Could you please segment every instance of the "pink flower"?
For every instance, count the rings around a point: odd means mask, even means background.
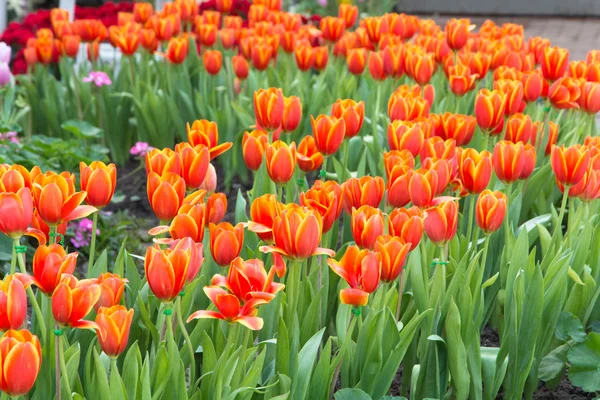
[[[10,83],[11,78],[11,74],[10,69],[7,63],[5,62],[1,62],[0,60],[0,87],[2,87]]]
[[[105,72],[101,71],[91,71],[88,76],[83,78],[82,81],[86,83],[93,82],[97,87],[101,87],[105,85],[111,85],[112,83],[111,79],[108,76]]]
[[[0,43],[0,63],[9,63],[11,59],[11,47],[6,44],[7,43],[1,42]]]
[[[130,154],[134,156],[140,157],[145,155],[145,154],[153,149],[153,147],[149,146],[149,144],[145,142],[136,142],[136,143],[130,150]]]
[[[17,132],[11,131],[10,132],[2,133],[0,133],[0,142],[3,141],[7,141],[15,144],[19,144],[20,142],[17,136]]]

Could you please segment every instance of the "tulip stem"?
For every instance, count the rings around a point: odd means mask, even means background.
[[[344,347],[344,346],[348,340],[352,340],[352,336],[354,328],[356,324],[358,317],[355,318],[354,312],[352,312],[346,334],[345,338],[340,351],[345,351],[348,347]],[[330,386],[329,395],[331,395],[327,397],[333,398],[333,394],[340,372],[343,362],[345,354],[343,354],[335,370]]]
[[[472,237],[473,224],[474,214],[475,203],[474,200],[475,200],[474,195],[470,195],[468,200],[469,206],[469,212],[467,224],[467,232],[466,237],[467,241],[472,243],[471,244],[471,248],[476,251],[477,246],[477,242],[471,242]]]
[[[338,181],[341,183],[347,179],[349,179],[351,175],[350,174],[348,170],[349,150],[349,143],[350,139],[348,138],[343,141],[344,153],[344,158],[343,162],[344,170],[343,169],[344,176],[340,177],[338,177]]]
[[[43,341],[45,342],[46,338],[46,327],[43,315],[40,308],[34,293],[31,287],[28,287],[26,291],[30,302],[34,311],[36,318],[36,324],[39,324],[39,326]],[[25,262],[25,254],[20,255],[16,253],[16,248],[19,244],[19,240],[15,238],[13,247],[13,251],[16,256],[17,257],[13,257],[14,260],[18,260],[21,273],[27,274]],[[11,263],[11,273],[14,273],[14,270]]]
[[[485,270],[487,259],[487,255],[489,246],[490,238],[490,234],[486,235],[484,242],[484,246],[481,264],[481,267]],[[487,275],[486,278],[487,280]]]
[[[302,263],[295,260],[293,260],[288,271],[288,278],[286,282],[287,295],[286,298],[287,305],[286,314],[287,331],[292,331],[300,293],[300,286]]]
[[[61,343],[60,337],[56,336],[55,337],[55,375],[56,395],[56,399],[58,400],[62,399],[61,392],[61,375],[60,360],[61,348],[60,341]],[[60,327],[56,323],[54,328],[59,331]]]
[[[396,317],[396,321],[399,321],[400,314],[402,301],[402,294],[404,290],[405,282],[405,269],[402,269],[400,277],[400,280],[398,288],[398,300],[395,317]]]
[[[99,212],[97,211],[93,213],[92,220],[92,229],[90,245],[90,251],[88,263],[88,271],[92,268],[93,268],[95,256],[96,240],[97,232],[98,216]]]
[[[187,349],[189,353],[190,359],[190,373],[189,377],[190,387],[190,395],[193,390],[193,385],[195,381],[195,353],[193,348],[192,343],[185,326],[182,315],[181,296],[178,296],[175,305],[175,312],[177,316],[177,321],[180,328],[182,334],[185,340]]]
[[[510,228],[510,222],[509,224],[510,215],[509,211],[510,207],[510,200],[512,189],[512,184],[508,183],[506,187],[507,205],[507,212],[504,220],[505,236],[505,246],[508,246],[510,234],[509,230]]]
[[[554,244],[555,241],[559,231],[561,229],[562,223],[564,216],[568,199],[568,195],[570,187],[570,186],[565,185],[564,187],[564,191],[560,210],[556,227],[555,228],[552,237],[552,243]]]
[[[65,388],[69,394],[70,399],[72,393],[69,381],[69,378],[65,361],[64,354],[64,341],[66,341],[66,337],[65,339],[63,334],[59,336],[54,337],[58,347],[58,353],[57,355],[59,363],[60,371],[57,368],[57,376],[62,375],[62,379],[64,383]],[[57,378],[57,386],[59,382]],[[115,361],[116,364],[116,358]]]
[[[10,275],[13,275],[16,271],[17,256],[16,247],[17,246],[19,245],[19,241],[16,239],[14,240],[14,244],[12,247],[12,253],[10,271]]]

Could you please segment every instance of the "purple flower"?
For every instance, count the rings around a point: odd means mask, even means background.
[[[318,4],[323,7],[327,7],[328,3],[328,0],[317,0]]]
[[[10,83],[11,79],[11,74],[10,69],[7,63],[5,62],[0,61],[0,87],[2,87]]]
[[[92,227],[93,227],[93,220],[85,218],[79,221],[72,224],[73,226],[74,236],[71,240],[72,245],[76,248],[80,248],[88,246],[90,244]],[[95,234],[99,235],[101,230],[97,229]]]
[[[11,52],[12,50],[10,46],[3,42],[0,42],[0,63],[4,63],[8,64],[10,62],[11,58]]]
[[[130,150],[130,154],[137,157],[144,156],[145,154],[153,149],[153,147],[149,146],[149,144],[145,142],[136,142],[136,143]]]
[[[105,85],[111,85],[112,83],[111,79],[108,76],[105,72],[101,71],[91,71],[88,76],[83,78],[82,81],[86,83],[91,82],[93,82],[97,87],[101,87]]]
[[[10,132],[2,133],[0,133],[0,141],[7,141],[15,144],[19,144],[20,142],[17,136],[17,132],[11,131]]]

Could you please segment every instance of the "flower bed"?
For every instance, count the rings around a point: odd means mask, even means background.
[[[357,6],[340,5],[339,17],[309,18],[281,11],[280,0],[255,0],[244,18],[230,15],[232,1],[215,1],[216,10],[199,10],[193,1],[180,0],[157,12],[141,2],[109,28],[89,18],[71,24],[61,11],[50,12],[53,30],[39,29],[23,50],[29,69],[3,88],[0,182],[0,229],[12,250],[0,294],[0,308],[2,389],[8,395],[113,398],[391,399],[396,398],[533,399],[537,389],[572,388],[571,398],[598,390],[600,258],[600,144],[594,117],[600,109],[600,53],[592,50],[585,61],[570,61],[568,50],[552,46],[546,38],[525,38],[522,25],[487,22],[476,30],[467,19],[451,19],[443,29],[430,20],[399,14],[359,17]],[[114,218],[127,208],[146,233],[121,241]],[[107,40],[121,56],[119,63],[98,60],[98,45]],[[2,46],[0,65],[10,60],[10,52]],[[82,47],[90,59],[75,62]]]

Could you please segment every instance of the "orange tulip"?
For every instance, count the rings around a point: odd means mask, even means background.
[[[206,120],[195,120],[192,125],[186,124],[186,128],[188,141],[195,149],[199,145],[203,145],[208,147],[211,160],[222,154],[231,148],[233,144],[231,142],[227,142],[219,144],[219,137],[217,124],[215,122]]]
[[[374,177],[366,176],[359,178],[351,178],[342,184],[343,194],[343,205],[344,211],[351,216],[353,208],[360,208],[361,206],[368,205],[372,207],[378,207],[383,199],[385,188],[383,178],[378,176]]]
[[[352,28],[355,24],[358,17],[359,12],[358,7],[351,4],[340,4],[338,11],[338,17],[343,19],[345,23],[345,28],[348,29]]]
[[[302,116],[302,105],[300,99],[296,96],[291,96],[289,97],[284,97],[284,109],[281,127],[284,132],[291,132],[295,130],[298,126],[301,120]]]
[[[31,189],[32,178],[30,172],[26,168],[21,165],[16,164],[8,166],[0,164],[0,192],[8,192],[17,193],[20,189],[25,187]]]
[[[188,270],[197,259],[197,248],[194,244],[191,238],[184,238],[177,243],[174,247],[164,250],[162,250],[157,247],[149,247],[146,252],[144,269],[146,277],[151,290],[158,299],[165,303],[170,303],[178,296],[187,281],[188,274]]]
[[[388,182],[387,189],[388,193],[387,200],[389,204],[395,207],[402,207],[410,202],[410,198],[408,192],[408,184],[414,172],[410,166],[405,164],[401,164],[392,167],[388,174]]]
[[[262,318],[255,316],[259,313],[256,307],[269,302],[263,298],[253,298],[242,303],[241,299],[225,290],[220,287],[214,286],[207,286],[203,288],[205,293],[211,300],[218,311],[204,310],[200,310],[193,313],[188,317],[188,322],[194,319],[208,318],[225,320],[230,323],[239,323],[251,330],[260,330],[264,323]]]
[[[436,194],[438,187],[438,176],[436,171],[432,169],[419,169],[414,172],[410,179],[408,187],[408,191],[411,201],[415,206],[423,208],[428,207],[432,202]]]
[[[253,171],[257,171],[261,167],[264,152],[269,145],[267,132],[258,129],[250,132],[245,132],[242,141],[242,152],[245,163],[248,168]],[[300,146],[302,146],[301,142]]]
[[[269,253],[275,253],[296,260],[303,260],[314,255],[325,254],[333,257],[334,251],[317,247],[321,241],[322,231],[322,219],[319,213],[311,209],[291,203],[283,207],[278,215],[274,218],[272,231],[274,239],[274,246],[260,246],[261,251]]]
[[[378,236],[383,234],[384,228],[384,224],[383,215],[380,209],[368,205],[364,205],[357,209],[353,209],[352,212],[351,227],[354,240],[357,245],[362,248],[373,249],[376,240]]]
[[[320,31],[321,29],[323,39],[333,42],[338,41],[342,36],[344,32],[346,25],[345,19],[341,18],[327,16],[321,19],[320,24]]]
[[[296,64],[299,70],[303,71],[307,71],[311,69],[314,64],[314,54],[312,48],[312,46],[308,45],[301,45],[294,48],[294,53]]]
[[[524,146],[522,142],[516,144],[506,141],[500,141],[495,145],[493,156],[493,164],[495,173],[500,180],[505,183],[511,183],[519,179],[523,169],[525,161],[524,154]]]
[[[499,229],[506,215],[507,209],[507,199],[505,194],[499,191],[484,190],[486,191],[481,192],[477,200],[475,211],[477,225],[487,234],[491,234]]]
[[[282,185],[288,182],[293,176],[297,157],[295,143],[292,142],[289,146],[280,139],[267,147],[266,152],[266,161],[267,171],[271,180],[278,185]]]
[[[319,152],[327,156],[334,154],[339,148],[345,136],[345,122],[343,119],[339,119],[321,114],[316,119],[311,115],[311,120],[313,135],[315,139],[315,144]]]
[[[506,126],[506,130],[504,139],[516,143],[520,141],[526,144],[533,137],[537,135],[537,123],[532,123],[531,118],[527,115],[521,113],[517,113],[508,118]]]
[[[218,26],[214,24],[200,23],[196,25],[196,33],[199,40],[202,45],[208,47],[212,47],[216,43],[218,34]]]
[[[487,89],[481,89],[478,94],[475,101],[475,113],[477,124],[481,130],[488,134],[496,130],[503,122],[504,111],[506,108],[507,99],[504,93],[498,90],[490,91]]]
[[[580,88],[576,81],[568,77],[564,77],[556,80],[548,89],[548,97],[554,107],[561,109],[579,108],[577,101],[579,99],[581,92]]]
[[[455,160],[455,153],[457,142],[455,139],[451,138],[445,140],[438,136],[434,136],[429,138],[425,141],[420,153],[421,160],[424,160],[428,158],[440,158],[448,160]],[[385,159],[385,153],[384,156]]]
[[[475,81],[479,75],[471,74],[470,68],[460,64],[450,67],[449,72],[449,80],[450,88],[454,94],[458,96],[462,96],[471,90],[475,87]]]
[[[452,18],[446,23],[445,30],[448,45],[455,50],[460,50],[466,43],[469,36],[470,26],[471,24],[469,19],[458,19]]]
[[[26,47],[23,54],[26,61],[28,67],[35,65],[38,61],[36,49],[33,47]]]
[[[477,74],[479,79],[482,79],[486,76],[491,64],[491,55],[481,52],[459,52],[459,58],[464,65],[468,66],[472,73]]]
[[[134,15],[135,21],[142,24],[146,22],[152,16],[153,12],[153,7],[151,3],[134,3],[133,11]]]
[[[59,174],[48,172],[45,174],[40,174],[35,177],[32,188],[33,196],[36,208],[42,219],[50,226],[57,226],[64,222],[85,217],[96,211],[94,206],[80,205],[86,197],[86,191],[75,192],[74,181],[74,175],[65,173]]]
[[[106,206],[112,200],[116,185],[116,167],[113,163],[107,165],[100,161],[94,161],[88,167],[84,162],[80,162],[80,183],[81,189],[87,193],[85,201],[90,205],[99,208]]]
[[[329,51],[328,47],[324,46],[319,46],[317,47],[313,47],[312,51],[314,55],[314,68],[318,71],[323,71],[326,67],[328,63],[329,57]]]
[[[207,146],[200,144],[194,147],[189,144],[184,142],[176,145],[175,150],[177,154],[179,154],[181,161],[181,176],[184,180],[188,189],[198,189],[205,180],[210,162],[209,150]]]
[[[419,125],[409,121],[396,120],[388,125],[388,143],[391,150],[407,150],[415,157],[419,154],[425,140],[423,131]]]
[[[579,61],[571,61],[568,65],[567,76],[568,76],[575,79],[585,79],[587,75],[587,65],[586,61],[581,60]]]
[[[406,243],[402,238],[389,235],[382,235],[377,238],[375,245],[374,250],[381,255],[381,280],[387,283],[392,282],[398,278],[403,268],[409,251],[411,247],[411,243]]]
[[[521,82],[517,80],[503,80],[494,81],[494,89],[501,91],[505,95],[506,103],[505,108],[505,115],[511,115],[517,113],[520,109],[523,102],[523,86]]]
[[[262,128],[268,131],[274,130],[280,127],[282,122],[285,108],[285,103],[282,91],[276,88],[271,88],[267,89],[260,89],[254,92],[254,110],[257,124]]]
[[[218,223],[222,221],[224,217],[227,210],[227,196],[223,193],[212,193],[209,197],[206,204],[206,214],[205,218],[207,223]]]
[[[535,168],[536,162],[536,151],[534,146],[530,144],[525,144],[524,147],[523,157],[524,159],[523,168],[519,177],[520,180],[526,179],[532,174]]]
[[[183,204],[169,226],[159,226],[154,228],[149,231],[150,235],[154,236],[168,232],[170,236],[173,240],[177,240],[189,237],[196,243],[202,243],[204,236],[206,221],[206,207],[203,200],[204,196],[203,193],[197,204]]]
[[[221,266],[228,266],[234,259],[238,257],[243,245],[244,239],[244,226],[241,222],[234,227],[229,222],[223,222],[216,225],[212,223],[209,225],[210,237],[210,248],[214,261]]]
[[[314,137],[309,135],[304,137],[300,143],[297,150],[297,159],[298,165],[301,170],[305,172],[309,172],[313,171],[317,169],[323,164],[324,158],[322,154],[318,150],[316,146]]]
[[[187,56],[189,48],[189,43],[187,37],[174,37],[169,40],[167,48],[166,56],[168,60],[174,64],[180,64],[184,62]]]
[[[37,337],[26,330],[7,330],[0,340],[0,365],[2,376],[0,380],[0,390],[10,396],[16,396],[27,395],[35,383],[42,361],[42,354],[40,342]]]
[[[115,305],[110,307],[101,307],[98,311],[95,321],[97,326],[96,330],[99,344],[104,353],[111,357],[117,357],[126,349],[128,342],[130,329],[134,313],[133,309],[128,310],[123,306],[119,305]]]
[[[427,117],[429,114],[430,105],[423,97],[407,97],[405,93],[394,92],[390,98],[388,104],[388,114],[391,121],[400,120],[412,120],[422,116]]]
[[[251,58],[254,68],[260,71],[266,70],[273,55],[273,50],[272,46],[266,43],[260,42],[253,45],[251,52]]]
[[[437,185],[435,188],[435,195],[440,194],[444,192],[453,175],[453,166],[449,161],[445,159],[430,158],[422,161],[422,167],[436,172],[437,178]]]
[[[571,186],[575,185],[584,178],[584,176],[590,165],[590,152],[585,146],[575,145],[566,148],[564,146],[553,146],[550,159],[552,168],[556,178],[557,183],[564,186]]]
[[[232,56],[232,64],[234,72],[237,78],[244,81],[248,77],[249,73],[249,67],[248,62],[243,56],[239,55]]]
[[[432,53],[415,52],[407,51],[406,60],[406,71],[418,84],[423,85],[428,83],[435,71],[436,65],[435,55]]]
[[[141,46],[151,53],[153,53],[157,50],[158,46],[158,40],[156,36],[156,32],[152,29],[145,28],[140,30],[139,37],[140,35],[140,42]],[[135,4],[141,4],[140,2]]]
[[[565,49],[556,46],[552,47],[548,47],[543,50],[541,64],[542,73],[545,79],[552,81],[556,80],[565,75],[568,67],[569,51]]]
[[[274,239],[273,236],[273,229],[275,218],[279,215],[282,210],[283,205],[277,201],[277,197],[272,194],[266,194],[254,199],[250,207],[250,220],[248,224],[248,229],[253,232],[257,233],[259,239],[267,243],[272,243]]]
[[[236,41],[236,31],[230,28],[226,28],[224,29],[219,30],[218,34],[219,34],[220,41],[224,49],[231,49],[235,47]]]
[[[16,273],[12,275],[6,275],[3,281],[0,281],[0,330],[5,331],[11,329],[17,329],[21,327],[27,316],[27,299],[25,290],[31,285],[33,279],[25,274]]]
[[[345,124],[345,137],[350,138],[356,136],[359,132],[362,126],[364,120],[365,106],[364,101],[356,102],[351,99],[346,99],[344,100],[338,100],[332,105],[331,115],[335,118],[342,119]]]
[[[23,187],[15,193],[7,192],[0,192],[0,212],[3,216],[0,220],[0,231],[12,239],[17,240],[24,235],[36,237],[41,244],[45,244],[45,238],[43,232],[38,229],[33,228],[29,228],[33,218],[33,203],[30,189]]]
[[[361,250],[356,246],[351,245],[346,250],[345,254],[339,262],[333,259],[328,259],[328,264],[333,271],[347,282],[350,287],[340,290],[340,299],[341,303],[359,307],[367,305],[369,294],[374,292],[379,285],[381,270],[381,255],[376,252],[370,251],[366,249]]]
[[[600,169],[594,169],[591,164],[584,176],[576,185],[570,187],[568,194],[571,197],[575,196],[584,202],[589,202],[600,198]],[[564,193],[564,186],[559,185],[559,187]]]
[[[460,155],[459,169],[461,182],[462,186],[470,193],[481,193],[488,185],[491,178],[492,170],[492,162],[490,153],[487,151],[478,152],[476,149],[468,148],[462,151]]]
[[[169,148],[162,149],[164,150],[153,149],[145,154],[146,173],[154,172],[160,175],[167,172],[170,172],[178,175],[182,173],[182,165],[181,154]]]
[[[581,85],[580,90],[580,95],[578,99],[578,103],[581,110],[589,114],[597,114],[600,110],[600,83],[596,82],[586,82]]]
[[[77,35],[64,35],[62,39],[64,54],[72,58],[76,57],[79,52],[79,49],[81,41],[80,37]]]
[[[140,37],[138,32],[121,32],[117,37],[116,45],[121,51],[124,55],[129,56],[135,54],[140,43]]]
[[[436,132],[438,136],[445,140],[449,139],[453,139],[456,141],[456,145],[460,146],[468,144],[471,140],[473,136],[477,120],[473,116],[461,114],[454,114],[447,112],[440,117],[442,129]]]
[[[168,221],[174,218],[182,204],[185,196],[186,185],[184,179],[178,175],[168,172],[159,175],[154,172],[150,172],[147,179],[147,193],[150,204],[156,216],[162,221]]]
[[[367,54],[366,49],[362,48],[353,48],[348,50],[346,60],[350,72],[355,75],[361,75],[365,68],[367,60]]]
[[[214,76],[220,72],[222,64],[222,53],[218,50],[206,50],[203,55],[203,61],[204,67],[209,74]]]
[[[458,221],[458,204],[454,201],[447,201],[433,208],[428,209],[424,221],[424,228],[430,240],[437,245],[440,246],[444,245],[454,237],[456,233]]]
[[[101,290],[101,295],[94,307],[97,312],[101,307],[111,307],[119,304],[121,300],[126,284],[128,280],[122,278],[116,274],[110,273],[103,273],[98,277],[96,282],[99,286]]]
[[[388,221],[388,228],[390,235],[399,237],[406,243],[410,245],[410,251],[414,250],[418,245],[422,237],[424,227],[422,215],[420,209],[415,206],[407,209],[403,208],[395,208],[389,216]]]
[[[550,155],[553,146],[557,143],[558,133],[559,128],[557,124],[552,121],[549,121],[548,130],[549,136],[548,134],[548,139],[547,144],[545,150],[545,155]],[[545,131],[543,123],[539,125],[539,132],[543,135]],[[537,140],[537,136],[531,136],[531,144],[535,145]],[[543,136],[540,140],[543,142]]]
[[[386,74],[384,68],[383,54],[380,52],[375,52],[373,51],[369,53],[368,61],[368,65],[369,71],[373,79],[378,81],[382,81],[386,79]]]
[[[56,287],[52,295],[52,310],[55,321],[60,326],[69,326],[82,329],[92,329],[96,328],[96,323],[89,321],[83,319],[91,310],[100,297],[101,293],[101,288],[95,282],[95,280],[85,279],[80,281],[72,275],[62,275],[60,282]]]
[[[300,194],[300,204],[316,211],[321,215],[323,223],[322,231],[325,233],[329,231],[340,216],[342,209],[342,188],[336,181],[324,181],[317,180],[311,189]]]
[[[384,152],[384,164],[386,176],[389,180],[392,173],[395,168],[399,166],[406,166],[410,169],[413,169],[415,165],[415,159],[412,155],[408,150],[392,150],[388,152]]]
[[[587,81],[594,82],[600,82],[600,61],[595,61],[587,65],[587,73],[586,77]]]

